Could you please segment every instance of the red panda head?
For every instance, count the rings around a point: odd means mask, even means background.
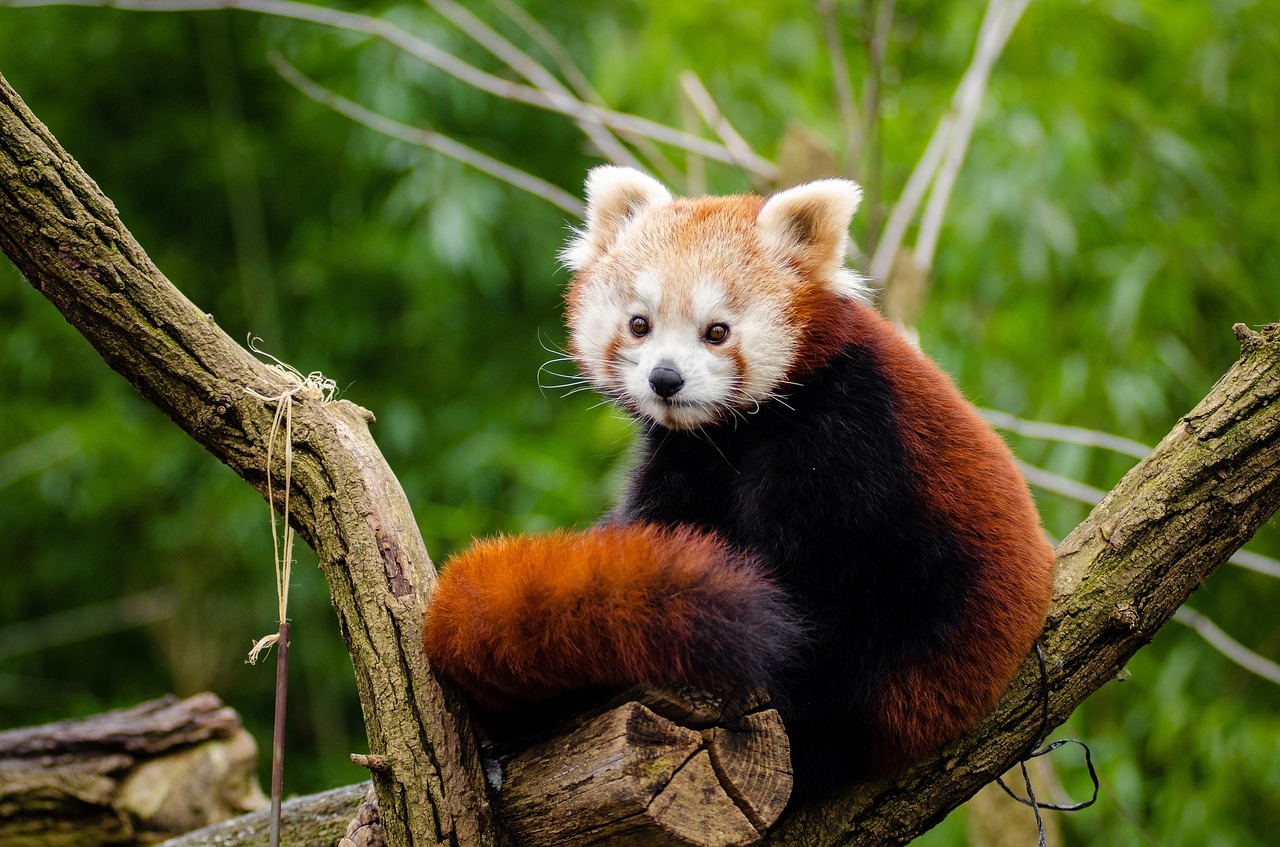
[[[597,389],[629,410],[669,428],[691,429],[759,408],[763,402],[784,392],[791,378],[823,363],[833,352],[821,337],[844,312],[841,305],[864,297],[861,279],[843,265],[848,226],[862,194],[850,180],[826,179],[785,190],[766,199],[756,196],[674,198],[661,184],[634,169],[603,166],[588,175],[586,224],[563,249],[561,259],[575,274],[567,298],[571,349],[579,368]]]

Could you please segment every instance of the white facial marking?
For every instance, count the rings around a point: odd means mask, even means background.
[[[660,307],[662,299],[662,291],[661,280],[656,270],[648,269],[637,274],[634,283],[634,300],[643,313],[656,313]]]
[[[857,277],[842,266],[842,251],[849,217],[857,203],[856,185],[827,180],[776,195],[763,203],[747,198],[672,199],[655,191],[640,191],[641,205],[626,204],[625,224],[609,227],[621,216],[604,214],[610,192],[597,191],[597,214],[571,246],[580,245],[607,231],[597,254],[579,265],[570,295],[572,344],[584,373],[598,389],[633,413],[670,428],[692,429],[752,414],[773,398],[786,395],[800,340],[793,300],[802,286],[818,285],[845,298],[861,294]],[[706,336],[711,324],[723,324],[728,331],[717,343]],[[678,381],[665,371],[652,383],[655,367],[676,370]],[[646,321],[633,326],[635,316]]]
[[[672,428],[691,428],[709,423],[724,414],[727,406],[732,404],[733,387],[739,378],[734,359],[704,340],[706,325],[712,318],[725,321],[724,304],[727,299],[723,285],[711,279],[698,279],[690,288],[679,271],[654,267],[635,275],[633,309],[649,321],[649,331],[639,338],[632,333],[624,339],[617,358],[622,362],[615,391],[638,413]],[[656,368],[668,368],[678,373],[684,384],[664,398],[651,381]]]
[[[694,284],[691,294],[690,313],[695,320],[702,322],[704,326],[715,321],[723,321],[727,306],[727,296],[724,285],[708,277],[701,277]]]

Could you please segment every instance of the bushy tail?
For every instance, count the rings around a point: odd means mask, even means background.
[[[683,684],[714,690],[745,683],[768,685],[791,662],[801,642],[801,627],[784,596],[750,556],[736,551],[716,535],[687,528],[633,524],[481,541],[447,563],[427,613],[425,643],[432,667],[458,684],[481,707],[495,712],[527,707],[559,695],[588,688]]]

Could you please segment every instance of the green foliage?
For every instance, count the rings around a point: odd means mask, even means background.
[[[539,387],[539,367],[564,343],[556,251],[571,224],[557,208],[433,153],[377,135],[302,97],[272,73],[266,59],[275,50],[325,85],[405,123],[431,127],[576,193],[593,157],[567,119],[485,96],[370,38],[246,14],[142,15],[102,9],[0,9],[0,70],[107,193],[161,269],[235,337],[261,336],[263,348],[305,371],[320,369],[379,417],[374,432],[408,494],[437,561],[476,535],[589,523],[607,506],[628,453],[630,426],[589,394]],[[950,207],[920,328],[923,344],[982,406],[1156,441],[1236,357],[1231,323],[1262,324],[1280,317],[1280,253],[1274,236],[1280,169],[1273,139],[1280,137],[1280,19],[1267,3],[1043,0],[1031,6],[997,67]],[[60,718],[176,691],[215,690],[243,713],[262,743],[269,737],[271,669],[242,664],[251,639],[275,628],[268,520],[264,504],[114,375],[48,305],[6,265],[0,278],[0,556],[10,564],[0,602],[0,726]],[[1072,844],[1266,844],[1280,821],[1279,690],[1232,666],[1189,631],[1173,626],[1131,664],[1132,680],[1103,690],[1066,728],[1092,745],[1104,780],[1103,801],[1066,821]],[[773,157],[788,126],[801,123],[838,147],[841,132],[819,17],[808,0],[769,3],[605,2],[577,9],[539,0],[524,5],[564,43],[611,106],[682,126],[677,76],[694,69],[756,150]],[[297,567],[293,587],[294,644],[287,787],[300,793],[358,779],[345,754],[365,747],[349,667],[317,572]],[[902,0],[886,59],[880,180],[888,203],[895,199],[971,55],[982,5]],[[1192,602],[1259,653],[1280,657],[1280,581],[1228,568]],[[1056,472],[1109,489],[1131,461],[1097,450],[1018,438],[1019,455]],[[494,73],[498,63],[422,4],[379,3],[388,19]],[[166,588],[164,621],[89,638],[120,623],[118,612],[93,604]],[[5,656],[20,625],[87,606],[77,623],[47,628],[49,645]],[[855,83],[866,73],[858,3],[839,4]],[[1060,537],[1084,516],[1084,507],[1043,494],[1047,528]],[[711,165],[707,184],[717,192],[750,188],[740,172]],[[521,33],[486,3],[473,10],[521,44]],[[1062,757],[1059,774],[1072,792],[1085,791],[1081,768]],[[927,837],[928,844],[960,843],[959,818]],[[1280,554],[1274,526],[1256,544],[1260,553]],[[869,208],[854,226],[860,244],[866,242]]]

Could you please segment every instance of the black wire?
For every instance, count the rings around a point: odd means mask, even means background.
[[[1019,762],[1027,794],[1025,798],[1014,793],[999,776],[995,780],[1008,796],[1033,809],[1039,832],[1038,847],[1046,847],[1046,837],[1040,809],[1069,812],[1077,811],[1093,805],[1098,799],[1100,784],[1088,745],[1077,739],[1064,739],[1056,741],[1037,749],[1048,733],[1049,685],[1046,662],[1041,643],[1038,639],[1034,644],[1041,677],[1041,725]],[[1050,753],[1067,744],[1075,744],[1084,749],[1085,761],[1093,787],[1092,797],[1087,801],[1070,805],[1060,805],[1039,802],[1036,798],[1026,763],[1030,760]]]

